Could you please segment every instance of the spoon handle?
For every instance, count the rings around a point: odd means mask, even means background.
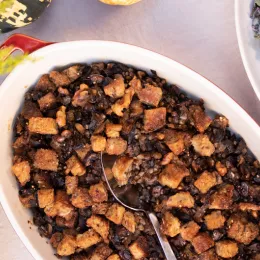
[[[154,228],[161,246],[164,252],[165,256],[167,260],[177,260],[173,251],[165,235],[163,234],[162,233],[160,229],[160,225],[158,220],[155,214],[153,213],[147,213],[148,216]]]

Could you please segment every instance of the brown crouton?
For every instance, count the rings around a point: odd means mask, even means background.
[[[27,145],[29,141],[29,138],[28,138],[23,135],[21,136],[19,136],[15,141],[13,144],[13,148],[16,149],[22,148],[23,147]]]
[[[233,215],[229,218],[228,223],[228,227],[227,234],[228,232],[228,237],[233,239],[240,243],[242,243],[246,245],[250,244],[258,235],[259,234],[259,230],[258,226],[247,220],[244,216],[240,215],[236,214],[238,215]]]
[[[30,101],[25,101],[21,114],[25,119],[29,120],[29,119],[34,117],[38,118],[42,117],[42,114],[36,103],[34,103]]]
[[[55,119],[51,118],[32,117],[32,118],[29,119],[29,123],[28,128],[31,133],[43,134],[47,134],[52,135],[58,134],[58,128]]]
[[[145,110],[144,113],[144,130],[147,132],[152,132],[157,130],[163,127],[166,123],[166,109],[165,107],[162,107],[153,109]]]
[[[120,132],[122,129],[122,125],[120,124],[115,124],[107,123],[106,126],[106,133],[107,137],[111,137],[111,138],[115,137],[119,137],[120,136]]]
[[[173,189],[177,188],[182,181],[184,177],[189,176],[189,170],[184,166],[183,166],[176,164],[168,164],[164,169],[160,175],[158,180],[161,185],[164,185],[169,187]]]
[[[77,188],[72,195],[71,200],[72,205],[76,207],[77,208],[84,208],[90,206],[92,206],[93,202],[91,197],[87,188]]]
[[[189,107],[189,111],[192,119],[192,122],[196,128],[200,133],[202,133],[208,128],[212,121],[206,114],[202,109],[200,106],[193,105]]]
[[[35,89],[41,91],[53,91],[57,88],[56,87],[52,81],[50,80],[49,75],[50,74],[46,74],[42,75],[40,79],[38,81],[36,85]]]
[[[132,100],[133,96],[135,93],[134,88],[133,90],[130,86],[125,92],[124,96],[120,99],[116,101],[116,103],[111,106],[112,111],[118,116],[121,117],[123,116],[123,111],[124,109],[128,109]]]
[[[73,212],[70,214],[71,216],[67,221],[65,218],[58,216],[56,218],[56,222],[57,226],[61,227],[74,228],[77,222],[78,218],[78,214],[77,212]]]
[[[108,238],[109,232],[109,221],[101,217],[96,215],[92,215],[88,220],[87,218],[86,225],[89,227],[93,228],[93,230],[97,232],[103,239],[107,244],[109,242]]]
[[[165,138],[164,139],[165,143],[174,154],[177,155],[181,154],[185,149],[186,147],[190,146],[190,142],[191,136],[187,132],[183,132],[171,130],[168,129],[164,131]]]
[[[109,207],[109,208],[105,216],[106,216],[106,218],[118,225],[120,225],[122,224],[123,216],[125,212],[125,208],[117,203],[113,203],[111,207]]]
[[[216,242],[215,248],[216,246],[216,252],[220,257],[227,258],[231,258],[238,254],[238,248],[237,243],[234,242],[229,240],[224,240],[222,241]]]
[[[125,90],[124,78],[120,75],[118,74],[113,81],[106,86],[105,85],[104,90],[105,94],[113,98],[119,98],[124,96]]]
[[[44,208],[49,205],[53,203],[54,201],[54,189],[41,189],[37,191],[38,199],[38,204],[40,208]]]
[[[110,256],[106,259],[109,260],[120,260],[121,259],[118,254],[114,254]]]
[[[172,207],[180,208],[185,207],[190,208],[194,207],[194,199],[189,192],[179,192],[174,195],[169,197],[166,203],[167,207],[171,208]]]
[[[46,111],[44,110],[53,109],[51,108],[55,107],[56,103],[56,98],[52,92],[49,92],[49,93],[39,99],[38,102],[39,106],[41,111]]]
[[[233,197],[234,186],[229,184],[226,184],[220,188],[213,194],[211,196],[209,200],[209,208],[212,209],[229,209],[231,206],[233,202],[232,196]]]
[[[139,238],[129,246],[129,249],[135,260],[136,259],[142,259],[148,256],[149,249],[148,244],[148,243],[145,237],[141,236]]]
[[[180,226],[181,224],[178,218],[174,217],[170,212],[165,212],[165,213],[162,219],[161,229],[164,234],[171,237],[174,237],[180,233]]]
[[[195,250],[198,254],[200,254],[206,251],[210,248],[214,246],[214,242],[210,236],[207,233],[203,232],[205,233],[200,233],[192,239],[192,244]]]
[[[184,240],[191,241],[192,241],[192,239],[196,236],[200,229],[200,227],[196,222],[192,221],[191,221],[187,223],[181,227],[180,232],[181,236]]]
[[[217,184],[216,172],[212,172],[204,171],[198,178],[194,183],[194,186],[198,188],[200,192],[204,194],[208,192],[211,188]]]
[[[146,84],[145,88],[144,88],[137,92],[138,97],[141,102],[145,104],[157,107],[162,97],[162,89],[158,87],[154,87],[153,85],[147,84]]]
[[[221,176],[225,176],[227,173],[227,168],[224,166],[226,165],[224,165],[219,161],[217,161],[215,166],[216,168],[216,169]]]
[[[42,149],[38,149],[35,154],[34,161],[34,167],[35,167],[42,170],[57,171],[59,162],[57,153],[56,152],[52,150]]]
[[[131,167],[134,159],[124,156],[117,159],[112,168],[113,175],[117,182],[119,186],[126,185],[130,176]]]
[[[107,260],[109,256],[113,252],[111,248],[107,245],[102,243],[98,245],[93,252],[88,260]]]
[[[135,93],[137,93],[142,90],[142,85],[140,79],[138,79],[135,77],[129,82],[129,86],[130,85],[133,90],[134,88]]]
[[[95,203],[97,204],[93,204],[92,207],[92,214],[105,215],[108,210],[109,206],[109,204],[107,203]]]
[[[79,148],[75,149],[75,151],[80,159],[83,160],[84,160],[84,159],[91,150],[91,145],[87,144],[85,144],[85,145]]]
[[[65,181],[66,191],[68,195],[69,195],[73,194],[76,189],[78,186],[78,177],[76,176],[67,176],[65,177]]]
[[[123,139],[120,137],[118,138],[109,138],[107,139],[106,148],[106,152],[110,155],[119,155],[125,152],[125,151],[127,147],[127,142]]]
[[[67,169],[66,167],[65,173],[68,174],[71,172],[74,176],[81,176],[85,174],[86,172],[85,166],[81,163],[77,157],[73,155],[66,161]]]
[[[216,229],[221,228],[224,226],[226,220],[224,216],[221,213],[221,211],[213,211],[212,213],[205,216],[205,222],[208,229],[208,230],[212,230]]]
[[[51,237],[50,242],[53,248],[57,248],[63,237],[63,234],[59,232],[54,233]]]
[[[70,80],[70,82],[72,82],[79,78],[82,74],[83,69],[84,67],[80,65],[74,65],[64,70],[63,71],[62,73],[66,75],[67,75],[67,76]]]
[[[29,180],[30,182],[30,172],[31,170],[30,165],[28,161],[23,161],[18,163],[17,163],[12,166],[12,171],[19,181],[22,186],[24,186]]]
[[[106,142],[106,138],[102,136],[96,135],[95,137],[94,134],[91,138],[92,151],[93,150],[95,152],[100,152],[105,150],[107,141]]]
[[[96,233],[93,229],[89,229],[89,230],[82,234],[78,234],[76,238],[76,241],[77,247],[84,249],[86,249],[100,242],[101,242],[102,239],[97,232]]]
[[[57,112],[56,115],[56,122],[58,125],[58,126],[62,128],[62,127],[66,126],[66,108],[65,106],[61,106]]]
[[[130,115],[131,119],[133,117],[137,117],[143,114],[144,109],[142,104],[139,100],[135,100],[131,103],[130,108]]]
[[[215,149],[214,145],[211,143],[207,135],[198,134],[200,135],[195,135],[192,139],[192,144],[196,152],[202,156],[210,156],[214,153]]]
[[[135,231],[136,226],[135,217],[133,213],[129,211],[126,211],[123,216],[122,225],[128,230],[132,233],[136,232]]]
[[[171,152],[166,154],[165,154],[161,162],[161,165],[165,165],[169,164],[172,160],[174,156],[175,155]]]
[[[25,208],[29,208],[36,207],[37,205],[37,203],[36,194],[31,194],[27,195],[22,195],[24,196],[19,195],[19,199],[22,204]]]
[[[100,183],[93,185],[90,186],[89,193],[92,198],[93,202],[98,203],[100,203],[108,200],[108,196],[106,187],[105,186],[101,181]]]
[[[73,236],[65,235],[61,241],[58,245],[57,247],[57,251],[58,255],[63,256],[68,256],[75,253],[76,247],[77,247],[76,240]]]
[[[238,206],[240,210],[245,211],[252,211],[250,210],[255,211],[260,211],[260,206],[255,204],[250,203],[246,203],[240,202]]]
[[[49,76],[51,80],[57,87],[61,87],[69,85],[71,82],[71,81],[67,75],[61,72],[55,71],[51,71],[49,75]]]

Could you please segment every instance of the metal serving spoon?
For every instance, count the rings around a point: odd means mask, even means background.
[[[144,212],[150,220],[153,226],[159,241],[164,253],[167,260],[177,260],[171,247],[165,235],[160,231],[160,227],[159,222],[155,214],[149,210],[149,205],[140,204],[139,199],[139,194],[138,185],[128,185],[121,187],[119,187],[115,179],[108,180],[105,170],[109,169],[111,170],[118,156],[113,156],[101,153],[101,163],[104,176],[110,191],[114,197],[120,204],[129,209],[135,211]]]

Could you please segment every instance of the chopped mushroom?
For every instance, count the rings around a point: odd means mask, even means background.
[[[142,259],[148,256],[149,249],[148,245],[147,240],[144,236],[139,236],[138,239],[129,246],[129,249],[135,260],[136,259]]]
[[[38,149],[35,154],[34,161],[34,167],[35,167],[42,170],[57,171],[59,162],[57,153],[55,151],[46,149]]]
[[[93,150],[95,152],[101,152],[105,150],[107,141],[105,137],[96,135],[95,137],[94,134],[91,138],[92,151]]]
[[[93,203],[92,199],[87,188],[77,188],[72,195],[71,200],[72,205],[76,207],[81,209],[92,205]]]
[[[181,237],[185,240],[189,241],[193,241],[192,240],[198,233],[200,229],[200,227],[196,222],[192,221],[191,221],[187,223],[182,226],[180,230]]]
[[[113,252],[111,248],[107,245],[103,243],[102,243],[98,245],[92,253],[91,256],[87,259],[90,260],[107,260],[108,258],[111,254]]]
[[[52,109],[56,104],[56,98],[52,92],[50,92],[38,100],[38,103],[41,111],[46,111],[44,110]]]
[[[231,258],[237,255],[238,251],[238,248],[237,243],[234,242],[229,240],[221,240],[223,241],[216,242],[215,248],[216,246],[216,252],[220,257],[227,258]]]
[[[93,185],[90,186],[89,193],[92,198],[93,202],[98,203],[100,203],[108,200],[108,197],[107,190],[103,182],[100,182],[100,183]]]
[[[29,119],[29,123],[28,128],[31,133],[34,133],[48,135],[46,134],[53,135],[58,134],[58,128],[55,119],[51,118],[33,117]]]
[[[214,145],[211,143],[207,135],[204,135],[200,134],[195,136],[192,138],[192,144],[196,152],[202,156],[210,156],[214,153],[215,149]]]
[[[172,207],[181,208],[185,207],[190,208],[194,207],[194,199],[189,192],[179,192],[172,196],[170,196],[166,203],[167,207],[171,208]]]
[[[58,255],[63,256],[68,256],[75,253],[76,247],[77,247],[76,243],[76,239],[73,236],[65,235],[62,239],[60,243],[59,243],[57,247],[57,251]]]
[[[192,244],[195,250],[198,254],[200,254],[206,251],[212,247],[214,246],[214,242],[211,237],[207,233],[204,232],[200,233],[192,239]]]
[[[165,213],[162,219],[161,229],[164,234],[171,237],[174,237],[180,233],[180,226],[181,224],[178,218],[173,216],[170,212],[165,212]]]
[[[72,212],[70,215],[71,217],[66,219],[62,217],[58,216],[56,218],[56,224],[60,227],[74,228],[77,222],[78,218],[78,213],[76,212]]]
[[[22,195],[24,196],[19,195],[19,199],[22,204],[25,208],[30,208],[37,207],[37,203],[36,194],[30,194],[28,195]]]
[[[114,203],[108,210],[106,214],[106,218],[118,225],[121,225],[122,223],[123,217],[125,212],[125,208],[117,203]]]
[[[131,103],[130,108],[130,112],[131,110],[130,117],[137,117],[143,114],[144,109],[142,104],[139,100],[135,100]]]
[[[123,216],[122,223],[123,226],[132,233],[135,233],[136,228],[136,224],[135,217],[133,213],[129,211],[126,211]]]
[[[89,229],[89,230],[85,232],[82,234],[78,234],[76,238],[76,243],[77,247],[84,249],[86,249],[100,242],[101,242],[102,239],[99,234],[92,229]]]
[[[145,110],[144,113],[144,130],[147,132],[152,132],[157,130],[163,127],[166,123],[166,109],[165,107],[162,107],[153,109]]]
[[[104,90],[105,94],[113,98],[119,98],[124,96],[125,90],[124,78],[120,75],[116,75],[114,80],[109,84],[104,87]]]
[[[12,166],[12,171],[19,181],[22,186],[23,186],[28,182],[30,181],[30,172],[31,170],[30,165],[28,161],[23,161],[18,163],[17,163]]]
[[[146,84],[145,88],[144,88],[137,92],[138,97],[141,102],[145,104],[157,107],[162,97],[162,89],[158,87],[154,87],[153,85],[147,84]]]
[[[213,172],[204,171],[198,178],[194,183],[194,186],[198,188],[200,192],[204,194],[208,192],[211,188],[217,184],[217,179],[216,174],[217,173]]]
[[[213,212],[205,216],[205,222],[208,229],[208,230],[212,230],[216,229],[221,228],[224,226],[226,220],[224,216],[221,213],[221,211],[213,211]]]
[[[116,138],[108,138],[106,144],[106,152],[110,155],[119,155],[125,152],[125,151],[127,147],[127,142],[123,139],[120,137]]]

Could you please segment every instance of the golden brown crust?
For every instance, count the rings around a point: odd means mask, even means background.
[[[69,85],[71,82],[71,81],[67,75],[61,72],[55,71],[51,71],[49,75],[49,76],[51,80],[57,87],[61,87]]]
[[[133,213],[129,211],[126,211],[123,216],[122,223],[123,226],[132,233],[135,233],[136,225],[135,217]]]
[[[221,240],[223,241],[216,242],[215,248],[216,246],[216,252],[220,257],[227,258],[231,258],[237,255],[238,251],[238,248],[237,243],[234,242],[229,240]]]
[[[122,223],[123,217],[125,212],[125,208],[117,203],[113,203],[111,207],[109,207],[107,212],[105,216],[106,216],[106,218],[118,225],[121,225]]]
[[[189,192],[179,192],[172,196],[170,196],[166,203],[167,207],[171,208],[172,207],[180,208],[185,207],[190,208],[194,207],[194,199]]]
[[[216,173],[214,172],[212,172],[204,171],[198,178],[194,183],[194,185],[200,192],[204,194],[208,192],[211,188],[215,186],[217,183]]]
[[[200,226],[195,222],[193,221],[191,221],[187,223],[182,226],[180,230],[180,233],[183,239],[188,241],[192,241],[192,240],[198,233],[200,229]]]
[[[195,250],[198,254],[200,254],[206,251],[212,247],[214,246],[214,242],[210,236],[207,233],[203,232],[205,233],[200,233],[192,239],[192,244]]]
[[[144,130],[147,132],[152,132],[157,130],[163,127],[166,123],[166,109],[165,107],[162,107],[153,109],[145,110],[144,111]]]
[[[91,197],[87,188],[77,188],[72,195],[71,200],[72,205],[76,207],[77,208],[84,208],[90,206],[92,206],[93,202]]]
[[[78,177],[76,176],[67,176],[65,177],[65,181],[66,191],[68,195],[69,195],[73,194],[76,189],[78,186]]]
[[[221,213],[221,211],[213,211],[213,212],[205,216],[205,222],[208,229],[208,230],[212,230],[216,229],[221,228],[224,226],[226,220],[224,216]]]
[[[43,111],[53,108],[56,104],[56,98],[52,92],[49,92],[49,93],[39,99],[38,102],[39,106],[41,111]]]
[[[160,101],[162,97],[162,89],[158,87],[154,87],[153,85],[147,84],[146,83],[145,88],[144,88],[137,92],[138,97],[141,102],[145,104],[157,107],[158,106]]]
[[[119,98],[124,96],[125,90],[124,78],[120,75],[117,75],[114,80],[110,83],[104,87],[104,90],[105,94],[113,98]]]
[[[122,130],[122,126],[121,124],[117,124],[107,123],[106,126],[106,133],[107,137],[114,138],[119,137],[120,135],[120,131]]]
[[[99,203],[104,202],[108,200],[108,197],[107,190],[103,182],[100,182],[100,183],[93,185],[90,186],[89,193],[92,198],[93,202],[95,203]]]
[[[53,135],[58,134],[58,128],[55,119],[51,118],[33,117],[32,116],[29,120],[28,128],[31,133],[44,134],[44,135],[46,134]]]
[[[196,152],[202,156],[210,156],[214,153],[215,149],[214,145],[211,143],[207,135],[197,134],[199,135],[195,135],[192,139],[192,144]]]
[[[75,176],[81,176],[85,174],[86,172],[85,166],[83,165],[75,155],[74,155],[70,157],[66,162],[67,167],[65,171],[66,174],[72,173]]]
[[[53,203],[54,203],[54,189],[41,189],[37,191],[38,200],[38,204],[40,208],[44,208],[49,205]]]
[[[34,161],[34,167],[35,167],[42,170],[57,171],[59,162],[57,153],[55,151],[46,149],[38,149],[35,154]]]
[[[85,232],[82,234],[78,234],[76,238],[76,243],[77,247],[84,249],[86,249],[102,241],[102,239],[99,234],[92,229],[89,229],[89,230]]]
[[[174,237],[180,233],[180,229],[181,223],[178,218],[174,217],[170,212],[165,212],[165,213],[162,219],[161,229],[164,234],[171,237]]]
[[[129,249],[135,260],[136,259],[142,259],[148,256],[148,254],[149,250],[147,241],[145,237],[141,236],[139,238],[129,246]]]
[[[63,256],[68,256],[75,253],[76,247],[76,241],[74,237],[67,235],[65,235],[62,239],[60,243],[59,243],[57,247],[57,251],[58,255]]]
[[[30,173],[31,169],[30,165],[28,161],[23,161],[18,163],[17,163],[12,166],[12,171],[19,181],[22,186],[24,186],[29,180],[30,182]]]
[[[91,142],[92,150],[95,152],[101,152],[105,150],[106,146],[106,138],[102,136],[96,135],[94,137],[94,134],[91,138]]]
[[[127,147],[127,142],[123,139],[120,137],[116,138],[109,138],[107,139],[106,148],[106,152],[110,155],[119,155],[125,152],[125,151]]]

